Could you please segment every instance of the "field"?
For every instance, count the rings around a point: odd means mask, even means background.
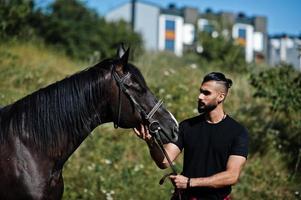
[[[247,164],[242,173],[240,181],[233,189],[233,199],[265,199],[269,200],[280,199],[300,199],[300,174],[287,166],[285,154],[278,145],[275,145],[275,134],[269,133],[260,139],[267,122],[271,116],[267,108],[268,102],[254,97],[254,89],[250,83],[250,70],[245,72],[234,72],[217,66],[213,63],[202,62],[195,54],[187,54],[182,59],[166,53],[158,54],[144,54],[133,62],[141,71],[154,94],[159,98],[163,98],[165,105],[176,117],[179,121],[197,114],[197,99],[201,78],[206,74],[212,71],[222,71],[233,80],[234,84],[225,103],[225,112],[242,123],[248,128],[251,140],[250,153]],[[115,130],[112,124],[104,124],[93,131],[93,132],[71,157],[65,166],[64,170],[65,190],[63,199],[67,200],[122,199],[137,199],[151,200],[168,199],[172,190],[172,183],[166,182],[163,187],[158,184],[159,179],[169,170],[161,170],[157,168],[150,158],[146,144],[133,134],[133,130]],[[0,105],[4,106],[38,89],[83,69],[91,64],[72,60],[58,51],[36,43],[23,43],[19,44],[11,42],[0,44]],[[177,169],[181,172],[181,157],[176,161]]]

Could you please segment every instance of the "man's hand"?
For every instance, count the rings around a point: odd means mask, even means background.
[[[186,189],[187,187],[188,178],[182,175],[170,175],[169,177],[175,186],[176,188],[181,189]]]
[[[141,124],[140,127],[138,127],[133,129],[136,135],[141,138],[145,140],[149,148],[152,158],[160,169],[164,169],[168,167],[170,165],[156,142],[154,137],[152,137],[148,130],[147,126]],[[167,143],[169,144],[165,144],[164,147],[172,162],[181,152],[180,149],[176,145],[172,143]]]
[[[149,132],[148,127],[142,124],[139,125],[141,126],[133,129],[137,136],[147,141],[148,139],[149,141],[152,137],[150,133]]]

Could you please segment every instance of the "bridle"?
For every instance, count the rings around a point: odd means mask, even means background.
[[[127,74],[122,77],[120,77],[116,71],[114,65],[112,74],[119,88],[118,107],[118,114],[117,121],[114,121],[114,128],[118,128],[119,127],[121,111],[122,97],[121,92],[122,92],[130,99],[134,106],[134,107],[142,117],[143,120],[147,122],[149,130],[152,136],[154,136],[155,141],[162,152],[166,158],[172,170],[172,173],[167,174],[162,177],[159,183],[161,186],[164,182],[165,178],[169,176],[170,175],[177,175],[177,171],[174,164],[173,164],[164,148],[161,136],[159,132],[161,129],[159,122],[157,120],[153,119],[153,115],[156,113],[163,103],[163,100],[161,99],[157,102],[148,114],[147,113],[129,92],[127,88],[125,86],[125,81],[130,78],[131,75],[128,71]],[[181,196],[180,191],[177,191],[179,196],[179,199],[181,200]]]
[[[133,104],[135,109],[141,116],[143,120],[147,122],[150,130],[153,131],[160,130],[161,128],[158,121],[154,119],[153,120],[153,115],[156,113],[163,103],[163,101],[159,100],[148,114],[147,113],[135,99],[129,92],[124,83],[127,79],[129,79],[131,75],[129,72],[121,78],[115,70],[113,70],[112,74],[119,87],[118,108],[118,114],[117,121],[114,121],[114,127],[117,128],[119,127],[120,121],[121,110],[122,98],[121,92],[123,92],[130,99]]]

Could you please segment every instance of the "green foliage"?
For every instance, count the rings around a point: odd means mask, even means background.
[[[41,26],[40,23],[37,27],[39,34],[39,36],[45,39],[46,43],[54,45],[65,50],[67,54],[75,58],[85,59],[89,58],[93,61],[113,55],[117,46],[122,42],[130,44],[134,48],[141,48],[142,42],[140,36],[132,31],[127,23],[123,22],[108,23],[93,10],[86,7],[81,1],[73,0],[64,1],[62,0],[55,0],[50,6],[49,12],[45,15]]]
[[[210,34],[206,32],[200,32],[198,38],[198,43],[202,46],[203,50],[204,51],[200,53],[201,58],[205,59],[206,61],[210,63],[214,63],[219,66],[225,70],[233,71],[243,71],[246,69],[246,65],[245,61],[244,54],[242,47],[235,45],[231,39],[228,39],[221,35],[221,33],[216,37],[212,37],[212,36],[211,32]]]
[[[283,199],[296,200],[300,199],[299,191],[301,187],[300,182],[293,178],[290,173],[286,166],[285,157],[278,152],[279,151],[272,148],[265,154],[263,155],[254,154],[249,157],[246,165],[241,175],[239,183],[234,187],[233,192],[233,199],[255,200],[258,199],[268,200]]]
[[[32,30],[30,26],[29,27],[29,23],[33,10],[33,1],[29,0],[28,1],[20,0],[0,0],[0,38],[5,39],[9,38],[26,37],[30,37],[32,34]]]
[[[76,65],[65,57],[60,55],[52,50],[48,50],[43,46],[38,47],[35,45],[17,42],[17,46],[13,41],[8,43],[1,43],[0,48],[0,105],[4,105],[12,102],[44,86],[60,79],[77,70]]]
[[[202,18],[207,19],[209,23],[208,23],[207,27],[209,27],[209,29],[207,29],[205,28],[206,33],[208,31],[210,32],[215,30],[216,31],[219,33],[221,33],[224,31],[228,31],[228,34],[232,29],[233,23],[232,25],[231,21],[226,18],[225,18],[221,15],[216,15],[218,14],[211,12],[213,11],[209,9],[206,11],[207,12],[202,14]],[[231,38],[227,36],[225,36],[228,38]]]
[[[265,99],[270,109],[270,114],[272,117],[267,121],[267,131],[271,132],[276,135],[278,140],[277,143],[278,147],[288,152],[289,160],[295,163],[295,171],[301,171],[300,161],[301,155],[301,73],[295,70],[291,66],[286,65],[280,66],[252,74],[251,79],[251,83],[256,89],[254,96]]]
[[[13,0],[9,1],[3,0],[0,3],[0,37],[3,41],[9,39],[15,39],[23,41],[32,40],[42,40],[47,44],[53,46],[57,49],[76,59],[88,61],[94,63],[101,59],[114,55],[116,47],[121,43],[129,44],[134,51],[138,54],[142,52],[142,40],[139,34],[133,32],[128,24],[123,21],[115,22],[106,22],[104,18],[99,16],[95,11],[87,7],[82,1],[76,0],[57,0],[51,3],[48,10],[40,10],[35,7],[33,1],[23,0]]]
[[[291,113],[289,112],[301,113],[301,74],[288,65],[284,65],[280,66],[256,73],[251,76],[251,84],[257,89],[255,95],[257,97],[265,98],[271,101],[271,109],[277,111],[286,112]]]
[[[150,200],[169,199],[172,188],[171,183],[167,181],[162,187],[158,183],[159,179],[170,170],[160,171],[150,158],[146,144],[135,136],[131,130],[115,130],[111,123],[98,128],[87,138],[76,152],[71,156],[64,169],[65,190],[63,198],[67,200],[93,199],[141,199]],[[266,101],[264,97],[259,99],[252,96],[253,92],[257,91],[257,87],[252,87],[249,82],[250,73],[246,72],[229,72],[225,74],[232,79],[234,84],[225,103],[225,111],[246,126],[250,134],[252,150],[242,174],[240,183],[234,186],[233,195],[235,199],[299,199],[295,194],[300,193],[300,174],[287,167],[287,153],[278,148],[278,135],[269,126],[274,114],[268,106],[272,106],[271,101]],[[86,64],[72,62],[55,50],[51,50],[47,47],[24,43],[1,43],[0,48],[0,105],[8,104],[37,89],[45,86],[79,70],[78,66],[85,66]],[[135,64],[141,71],[151,89],[158,98],[163,98],[166,106],[176,117],[179,121],[197,114],[196,108],[197,104],[198,88],[203,76],[212,71],[223,71],[222,67],[212,63],[202,64],[198,56],[189,53],[182,58],[167,53],[162,54],[145,54],[136,59]],[[181,157],[176,161],[177,168],[181,171],[182,163]],[[266,147],[265,151],[258,151],[262,145]],[[277,117],[277,121],[282,123],[285,119]],[[294,77],[298,76],[295,72],[288,75]],[[287,130],[293,125],[287,124]]]
[[[159,179],[163,176],[163,172],[156,168],[154,163],[150,159],[147,147],[142,140],[138,140],[132,131],[120,130],[114,130],[112,124],[108,124],[96,129],[90,138],[89,137],[76,153],[71,158],[64,170],[64,175],[66,183],[65,191],[63,199],[86,199],[143,199],[147,200],[160,199],[168,199],[172,186],[168,182],[163,187],[158,184]]]
[[[59,48],[65,49],[67,54],[75,58],[86,59],[96,56],[96,59],[104,58],[112,55],[113,51],[115,52],[116,47],[122,42],[133,44],[133,47],[141,48],[142,42],[140,36],[132,31],[127,23],[124,22],[108,23],[93,10],[88,8],[81,2],[77,0],[69,0],[65,1],[57,0],[50,5],[49,13],[45,15],[42,24],[37,24],[36,29],[38,29],[39,35],[45,39],[46,43],[57,46]]]

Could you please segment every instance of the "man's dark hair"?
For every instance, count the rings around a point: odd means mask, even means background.
[[[227,93],[228,89],[232,86],[232,80],[227,78],[226,78],[224,74],[220,72],[212,72],[208,74],[204,77],[204,78],[202,82],[202,84],[209,81],[217,81],[221,83],[225,88]]]

